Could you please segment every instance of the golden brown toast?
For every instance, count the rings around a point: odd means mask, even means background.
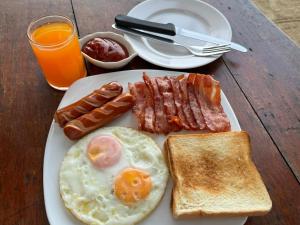
[[[172,201],[172,210],[175,218],[181,218],[207,216],[254,216],[263,215],[270,211],[272,204],[271,200],[264,184],[254,164],[251,159],[251,150],[249,137],[246,132],[226,132],[218,133],[173,135],[169,136],[165,143],[165,155],[174,183]]]

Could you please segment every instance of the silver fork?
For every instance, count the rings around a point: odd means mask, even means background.
[[[218,55],[231,51],[232,49],[229,44],[211,46],[211,47],[192,46],[191,46],[179,44],[176,43],[176,45],[181,46],[188,50],[191,53],[196,56],[200,56],[201,57]]]

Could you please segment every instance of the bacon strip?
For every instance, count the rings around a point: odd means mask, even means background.
[[[182,105],[184,113],[191,129],[195,130],[199,129],[199,128],[198,124],[197,124],[190,106],[189,101],[188,93],[187,88],[187,78],[183,75],[179,76],[178,75],[177,80],[178,80],[182,96],[181,101],[182,99]]]
[[[164,112],[163,98],[160,94],[158,88],[155,78],[149,78],[144,72],[143,77],[144,81],[149,89],[151,94],[154,101],[155,122],[154,124],[156,133],[163,133],[167,134],[170,131],[166,116]]]
[[[147,88],[144,82],[138,82],[133,84],[129,83],[128,84],[128,88],[131,94],[134,96],[135,100],[135,104],[133,107],[133,112],[136,116],[138,120],[138,126],[140,130],[144,129],[145,121],[145,103],[146,99],[145,90]]]
[[[139,125],[139,129],[154,133],[155,131],[154,123],[155,119],[154,109],[153,108],[154,104],[153,103],[152,96],[148,88],[144,82],[138,82],[134,84],[133,85],[129,83],[129,88],[130,92],[135,98],[135,106],[133,107],[133,111],[135,114],[138,120]]]
[[[189,103],[195,119],[200,129],[205,129],[206,126],[205,121],[203,115],[201,111],[201,106],[198,102],[194,92],[194,80],[196,76],[195,74],[190,74],[187,79],[187,89],[189,101]]]
[[[193,84],[194,84],[194,89],[199,105],[201,105],[201,109],[204,119],[209,130],[216,132],[229,131],[231,128],[230,122],[223,110],[221,103],[221,90],[219,82],[215,80],[209,75],[204,75],[196,74]]]
[[[172,87],[174,99],[174,101],[177,111],[177,113],[183,128],[187,130],[189,130],[191,129],[188,123],[185,115],[183,110],[182,101],[182,97],[178,80],[177,81],[176,77],[169,77],[168,79],[170,82]]]
[[[154,109],[154,104],[151,93],[148,87],[145,85],[144,91],[145,97],[145,117],[144,130],[149,132],[154,133],[155,131],[155,121],[156,119]]]
[[[160,93],[163,98],[164,111],[165,111],[168,123],[172,130],[173,131],[177,131],[181,129],[182,127],[181,121],[177,115],[177,112],[174,100],[171,83],[167,77],[161,78],[163,77],[157,77],[155,79],[158,86],[159,90]]]

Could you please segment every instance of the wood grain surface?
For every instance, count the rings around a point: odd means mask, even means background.
[[[229,0],[225,1],[209,0],[208,2],[218,8],[229,20],[233,29],[233,39],[252,49],[247,55],[234,52],[226,54],[223,58],[207,66],[187,71],[215,74],[216,79],[220,80],[222,87],[232,106],[243,129],[250,133],[253,159],[265,182],[273,202],[273,210],[266,216],[249,218],[246,224],[267,224],[278,225],[287,224],[294,225],[300,221],[300,185],[295,176],[300,174],[299,147],[300,134],[299,123],[300,106],[299,49],[275,27],[267,20],[246,0]],[[44,206],[42,177],[44,149],[48,132],[53,115],[64,93],[50,88],[45,81],[25,35],[27,27],[31,20],[47,15],[60,14],[76,19],[79,33],[82,36],[92,32],[111,30],[114,16],[119,13],[127,13],[130,9],[141,1],[133,0],[84,0],[30,0],[18,1],[1,0],[0,5],[0,158],[0,224],[9,225],[30,225],[48,224]],[[163,69],[146,62],[138,57],[124,69]],[[89,74],[112,72],[88,65]]]
[[[20,1],[0,0],[0,7],[0,108],[0,219],[0,224],[47,224],[43,202],[43,163],[44,149],[48,132],[54,113],[63,94],[50,88],[44,79],[30,46],[26,35],[27,27],[31,21],[46,15],[57,14],[66,15],[73,19],[73,14],[71,4],[69,0],[24,0]]]

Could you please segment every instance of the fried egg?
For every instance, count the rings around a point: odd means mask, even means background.
[[[86,136],[73,145],[67,153],[61,165],[59,179],[60,191],[65,207],[70,210],[73,215],[86,224],[108,225],[123,225],[136,224],[147,216],[158,204],[164,193],[166,187],[168,176],[168,170],[161,151],[152,139],[142,133],[129,128],[119,127],[107,127],[98,130]]]

